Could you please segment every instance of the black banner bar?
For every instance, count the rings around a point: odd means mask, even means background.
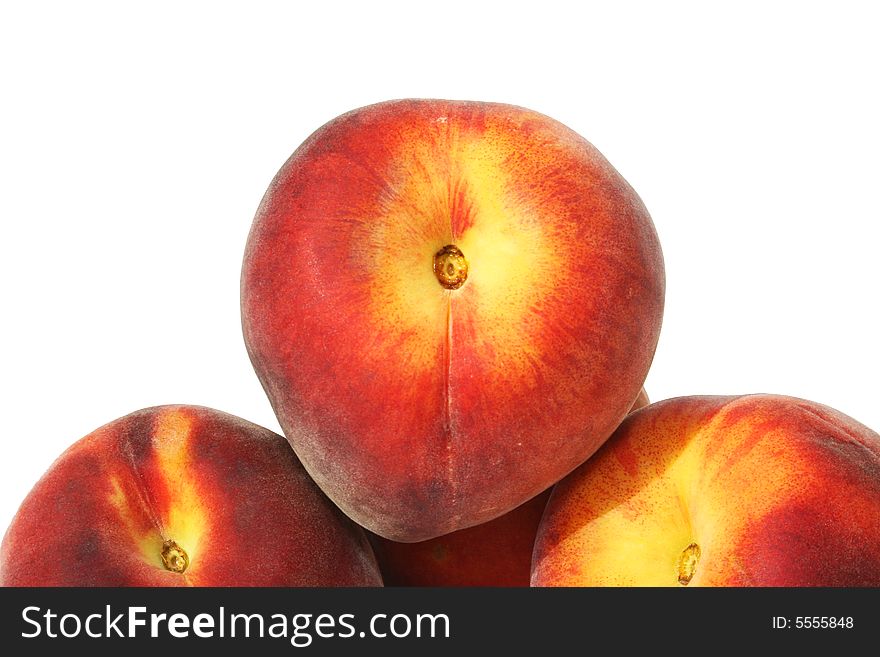
[[[553,649],[575,649],[581,654],[594,653],[600,646],[678,648],[687,647],[709,651],[736,646],[752,649],[792,648],[798,646],[839,648],[862,646],[877,636],[880,623],[880,589],[235,589],[92,589],[0,589],[1,646],[16,648],[15,655],[32,648],[60,650],[70,646],[98,656],[147,645],[151,649],[220,648],[222,643],[241,650],[252,646],[261,654],[344,654],[355,649],[381,650],[383,654],[449,654],[449,650],[468,649],[544,654]]]

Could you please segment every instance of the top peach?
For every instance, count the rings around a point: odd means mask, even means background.
[[[662,316],[665,281],[662,254],[652,221],[636,193],[593,146],[562,124],[535,112],[503,104],[431,100],[400,100],[354,110],[326,124],[304,142],[277,174],[258,209],[247,245],[242,276],[242,316],[245,341],[253,363],[289,441],[316,482],[348,515],[374,532],[397,541],[422,540],[491,520],[544,490],[589,457],[617,427],[638,395],[656,348]]]

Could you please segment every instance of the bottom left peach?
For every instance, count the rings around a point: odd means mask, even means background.
[[[328,500],[310,478],[284,438],[264,428],[225,413],[197,406],[165,406],[141,410],[107,424],[74,444],[51,467],[22,503],[0,546],[0,586],[382,586],[382,580],[365,533]]]

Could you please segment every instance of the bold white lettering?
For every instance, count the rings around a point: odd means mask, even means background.
[[[151,637],[155,638],[158,637],[159,629],[159,622],[163,621],[167,618],[167,614],[161,613],[163,614],[151,614]]]
[[[146,613],[146,607],[139,606],[137,607],[130,607],[128,611],[128,638],[135,638],[137,631],[137,626],[146,626],[146,620],[138,618],[138,613]]]
[[[208,614],[204,613],[200,613],[194,618],[192,626],[194,632],[198,637],[205,638],[213,637],[214,622],[214,618]]]
[[[184,614],[178,613],[170,616],[168,620],[168,628],[171,635],[177,638],[186,638],[189,634],[189,618]]]

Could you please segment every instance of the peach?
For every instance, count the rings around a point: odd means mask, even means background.
[[[402,543],[388,540],[374,534],[368,534],[376,555],[385,584],[395,586],[425,586],[450,587],[473,586],[520,587],[529,585],[532,553],[539,522],[552,489],[548,489],[515,509],[491,521],[429,540],[415,543]],[[630,412],[645,406],[650,402],[643,388]]]
[[[531,583],[537,586],[592,586],[615,585],[663,586],[880,586],[880,436],[847,416],[820,404],[783,396],[757,395],[737,397],[686,397],[659,402],[629,417],[597,454],[556,486],[537,533]]]
[[[56,461],[23,502],[0,546],[0,584],[7,586],[288,586],[381,585],[381,579],[365,533],[345,516],[314,485],[283,438],[266,429],[218,411],[194,406],[165,406],[138,411],[102,427],[74,444]]]
[[[562,124],[532,111],[502,104],[403,99],[355,110],[326,124],[305,141],[275,176],[256,214],[244,256],[241,296],[243,333],[250,358],[290,443],[315,481],[350,517],[379,535],[399,542],[424,540],[492,520],[539,494],[590,456],[616,428],[635,399],[649,369],[659,334],[664,298],[664,268],[652,220],[636,193],[593,146]]]
[[[491,521],[422,542],[410,543],[395,542],[373,534],[368,535],[374,551],[386,586],[462,587],[466,586],[525,587],[529,585],[531,558],[538,525],[552,490],[548,489],[515,509]]]
[[[644,388],[642,388],[639,393],[639,394],[633,403],[629,411],[631,413],[644,407],[650,405],[650,400]]]

